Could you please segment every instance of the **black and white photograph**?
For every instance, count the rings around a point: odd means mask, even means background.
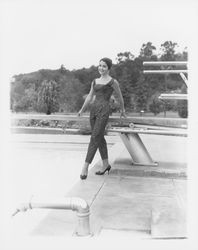
[[[197,208],[197,151],[197,86],[198,2],[194,0],[77,0],[0,0],[0,96],[1,134],[0,185],[2,205],[0,211],[0,246],[1,250],[95,249],[198,249],[197,232],[198,223]]]

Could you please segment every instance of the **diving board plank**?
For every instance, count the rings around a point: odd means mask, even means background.
[[[174,65],[179,66],[183,65],[187,66],[187,61],[148,61],[146,62],[147,61],[143,62],[144,67],[145,66],[149,66],[156,65],[156,66],[163,65]]]
[[[171,93],[169,94],[162,94],[157,98],[164,100],[187,100],[188,98],[187,94],[179,94],[175,93]]]

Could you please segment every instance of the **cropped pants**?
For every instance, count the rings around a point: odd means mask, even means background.
[[[101,104],[100,102],[100,105],[94,105],[91,110],[90,115],[90,123],[92,132],[85,161],[88,163],[91,163],[97,150],[98,148],[102,159],[108,159],[107,143],[104,137],[105,128],[109,119],[110,109],[109,103],[105,103]]]

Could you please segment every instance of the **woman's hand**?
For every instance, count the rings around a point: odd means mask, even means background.
[[[80,110],[77,115],[79,117],[81,117],[83,112],[81,111],[83,110]]]
[[[122,118],[127,118],[125,111],[123,111],[125,110],[121,111],[120,119],[121,118],[124,117]]]

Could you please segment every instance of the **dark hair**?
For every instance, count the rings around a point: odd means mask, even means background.
[[[101,61],[102,61],[106,63],[108,67],[109,70],[112,66],[112,60],[109,58],[105,57],[100,60]]]

